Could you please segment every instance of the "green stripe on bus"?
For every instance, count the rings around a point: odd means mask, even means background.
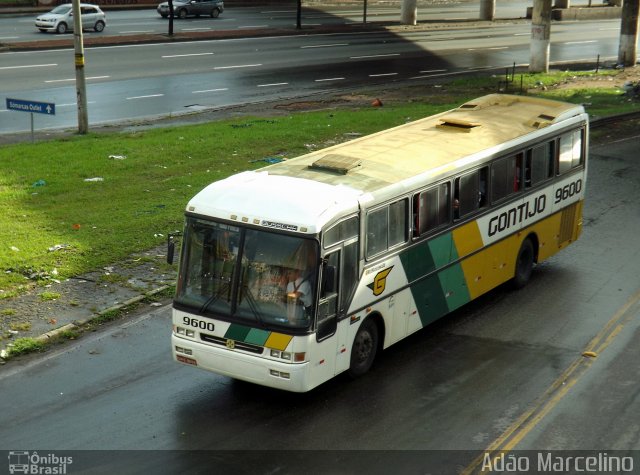
[[[456,264],[445,269],[438,273],[439,278],[445,295],[448,311],[453,311],[471,300],[464,273],[461,264]]]
[[[449,232],[441,236],[423,242],[411,247],[399,256],[402,263],[409,283],[446,265],[458,259],[458,253],[453,240],[452,233]]]
[[[433,275],[411,286],[411,290],[422,325],[424,326],[438,319],[444,315],[449,311],[444,293],[443,293],[440,281],[437,275]]]
[[[244,340],[251,330],[252,328],[241,325],[231,324],[225,334],[224,338],[233,340],[238,341],[244,341]]]
[[[461,264],[457,263],[447,267],[450,263],[455,262],[459,256],[451,233],[449,232],[435,238],[416,245],[401,254],[400,258],[423,326],[432,322],[470,301],[470,295]],[[420,278],[435,271],[434,274],[426,278]],[[435,270],[446,267],[439,271]]]
[[[270,336],[271,332],[259,329],[252,328],[247,335],[244,341],[247,343],[255,344],[263,347],[265,343]]]

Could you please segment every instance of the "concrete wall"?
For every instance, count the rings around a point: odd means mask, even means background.
[[[587,7],[572,7],[564,9],[558,8],[553,8],[551,15],[552,20],[560,21],[565,20],[583,20],[606,19],[617,19],[621,18],[621,7],[601,5],[597,6]],[[532,15],[532,7],[528,7],[526,13],[526,18],[530,19]]]

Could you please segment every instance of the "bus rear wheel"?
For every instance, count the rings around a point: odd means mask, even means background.
[[[350,362],[350,366],[348,371],[350,376],[354,378],[358,377],[366,373],[372,365],[376,355],[378,346],[378,330],[376,325],[371,319],[367,319],[361,325],[355,337],[352,348]]]
[[[529,281],[532,274],[535,256],[533,243],[531,239],[527,238],[523,242],[518,253],[516,264],[515,273],[512,281],[514,288],[519,289],[524,287]]]

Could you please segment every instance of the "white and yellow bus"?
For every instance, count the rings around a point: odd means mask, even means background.
[[[356,377],[368,371],[378,352],[510,279],[517,288],[527,283],[535,265],[576,240],[581,233],[588,150],[588,117],[582,106],[530,97],[492,94],[466,103],[455,109],[256,170],[240,173],[207,186],[188,202],[173,316],[172,351],[175,360],[227,376],[285,390],[303,393],[345,371]]]

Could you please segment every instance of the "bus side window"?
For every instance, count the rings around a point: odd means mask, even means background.
[[[522,189],[523,152],[510,156],[501,158],[492,163],[491,168],[491,198],[492,202],[498,201]]]
[[[461,176],[455,179],[454,186],[454,198],[453,203],[454,219],[458,219],[470,214],[482,208],[487,206],[487,184],[488,166]]]
[[[578,129],[564,134],[560,136],[559,141],[558,166],[558,176],[582,164],[583,158],[583,142],[582,137],[583,133],[583,129]]]
[[[553,151],[555,142],[551,141],[537,146],[527,151],[525,169],[525,187],[528,188],[535,186],[553,176],[554,168]]]
[[[389,205],[368,213],[366,224],[366,233],[367,237],[366,248],[366,253],[367,257],[371,257],[386,251],[390,248],[403,243],[407,241],[408,231],[408,199],[402,199]]]
[[[414,225],[413,236],[418,237],[449,222],[450,196],[450,183],[447,182],[422,192],[415,194],[413,198],[414,214]]]

